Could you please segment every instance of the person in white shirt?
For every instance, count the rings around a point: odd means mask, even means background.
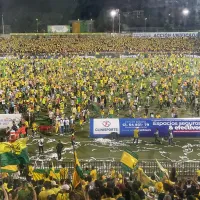
[[[13,189],[16,189],[19,185],[20,171],[18,171],[12,174],[13,180]]]
[[[63,134],[64,134],[64,120],[62,118],[60,121],[60,133]]]
[[[50,123],[53,124],[53,119],[54,115],[53,111],[49,111],[49,115]]]
[[[42,136],[40,136],[40,138],[38,142],[39,150],[39,154],[44,153],[44,148],[43,150],[44,144],[44,140]]]
[[[69,120],[70,119],[66,118],[64,120],[64,128],[66,133],[70,132],[69,131]]]
[[[174,144],[173,139],[173,135],[172,130],[169,129],[169,136],[168,141],[169,139],[169,145],[170,145]]]
[[[159,143],[160,145],[161,143],[161,141],[159,139],[159,130],[157,128],[154,134],[155,140],[155,144]]]

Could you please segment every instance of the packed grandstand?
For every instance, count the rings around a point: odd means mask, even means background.
[[[74,152],[75,167],[73,173],[62,163],[55,169],[52,163],[48,168],[37,169],[32,159],[17,163],[18,168],[5,168],[9,165],[4,164],[1,175],[1,199],[46,200],[54,199],[59,200],[140,200],[144,199],[151,200],[185,200],[200,199],[200,175],[199,171],[191,177],[180,177],[175,168],[171,167],[170,171],[165,169],[157,160],[159,173],[152,172],[148,177],[138,163],[138,156],[130,152],[124,151],[121,162],[127,166],[120,172],[112,166],[108,171],[101,173],[93,166],[81,168],[76,151],[76,137],[84,133],[86,128],[89,133],[89,118],[138,118],[142,119],[157,118],[199,117],[200,108],[199,103],[200,74],[198,58],[190,58],[195,54],[199,53],[199,40],[192,38],[135,38],[128,36],[118,37],[105,36],[76,35],[59,37],[61,36],[47,37],[41,36],[0,38],[0,52],[2,56],[0,63],[0,105],[1,113],[10,114],[22,114],[23,117],[19,124],[14,121],[11,127],[7,127],[5,137],[1,141],[1,145],[11,145],[10,148],[15,149],[15,146],[20,146],[20,155],[26,144],[24,138],[29,138],[27,143],[36,141],[33,152],[38,153],[36,149],[39,144],[39,154],[43,153],[44,138],[55,137],[62,139],[56,147],[58,151],[63,141],[69,140]],[[134,58],[123,58],[106,56],[98,58],[99,53],[110,53],[117,54],[135,54]],[[7,151],[0,147],[1,159]],[[93,57],[86,57],[92,53]],[[86,133],[83,137],[87,138]]]
[[[26,54],[26,53],[38,55],[43,53],[50,54],[74,54],[104,52],[126,52],[130,53],[147,52],[169,52],[186,53],[199,52],[199,40],[196,38],[138,38],[134,38],[131,36],[112,36],[104,34],[100,35],[80,35],[54,36],[46,36],[28,35],[24,34],[23,36],[13,36],[10,38],[1,38],[0,41],[1,46],[0,53],[5,54]]]

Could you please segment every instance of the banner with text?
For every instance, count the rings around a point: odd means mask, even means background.
[[[114,133],[120,134],[120,128],[119,119],[91,119],[90,124],[90,130],[92,135],[98,135],[102,137],[110,134],[111,133],[116,132]]]
[[[134,33],[133,32],[132,37],[139,38],[176,38],[185,37],[194,38],[198,37],[198,32],[147,32],[143,33]]]
[[[123,118],[121,119],[90,119],[90,137],[97,138],[101,138],[105,137],[114,132],[119,134],[120,137],[133,137],[133,131],[137,128],[139,128],[140,133],[140,137],[154,137],[155,132],[158,128],[160,137],[168,137],[169,131],[170,130],[172,130],[174,137],[200,137],[200,118],[166,118],[158,119],[152,118],[144,119],[138,118],[140,119],[132,118]]]
[[[50,25],[52,26],[49,25],[47,29],[48,29],[48,33],[70,33],[70,26],[68,25]]]
[[[22,116],[21,114],[0,114],[0,129],[6,129],[7,127],[11,128],[13,124],[13,121],[15,121],[17,125],[21,120]]]

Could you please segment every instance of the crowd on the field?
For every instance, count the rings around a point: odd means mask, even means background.
[[[23,122],[24,134],[28,133],[28,129],[32,129],[33,136],[37,133],[38,125],[34,119],[48,118],[49,124],[54,127],[53,133],[62,134],[74,133],[77,128],[83,129],[84,124],[88,122],[90,116],[105,118],[120,117],[144,118],[151,117],[174,117],[185,116],[183,112],[192,113],[191,116],[199,116],[199,101],[200,75],[198,59],[190,59],[181,54],[161,55],[145,55],[141,54],[135,59],[124,59],[67,57],[63,57],[64,54],[72,53],[79,54],[105,52],[127,52],[131,53],[146,52],[172,52],[191,53],[198,50],[198,40],[189,38],[152,39],[138,39],[130,37],[111,37],[101,36],[97,37],[79,36],[63,37],[27,39],[23,38],[0,39],[0,53],[20,56],[22,59],[6,59],[0,60],[0,109],[5,113],[22,113],[27,117]],[[199,199],[199,179],[178,181],[173,171],[170,181],[164,177],[157,182],[152,175],[151,185],[144,184],[144,180],[138,181],[136,177],[126,179],[112,168],[108,176],[98,175],[95,169],[90,171],[86,168],[85,173],[87,178],[75,189],[73,188],[70,179],[66,178],[59,180],[48,175],[43,179],[34,181],[31,172],[26,176],[27,180],[20,182],[20,176],[19,172],[14,173],[12,179],[8,177],[2,177],[2,193],[1,199],[15,199],[24,200],[34,199],[45,200],[49,199],[66,200],[124,200],[134,200],[147,199],[170,200]],[[26,57],[26,53],[32,55],[60,55],[59,59],[35,59]],[[8,132],[16,131],[16,124],[8,128]]]
[[[146,176],[142,177],[140,173],[143,173],[142,168],[138,168],[133,175],[125,176],[116,172],[114,168],[111,168],[109,172],[104,174],[98,174],[96,169],[93,166],[92,169],[86,168],[83,172],[84,178],[78,182],[78,184],[74,185],[75,183],[70,180],[68,173],[68,169],[63,165],[59,172],[59,178],[53,175],[53,172],[43,174],[41,178],[36,177],[33,173],[33,167],[31,164],[26,174],[20,174],[20,171],[16,172],[10,176],[3,172],[2,176],[0,194],[2,200],[41,200],[193,200],[200,199],[200,184],[199,171],[197,171],[197,175],[191,179],[180,179],[176,172],[175,168],[173,168],[168,178],[165,176],[159,177],[153,174],[151,177]]]
[[[37,119],[43,116],[48,117],[50,124],[54,126],[55,131],[53,132],[62,134],[76,131],[75,120],[77,121],[76,126],[82,128],[84,123],[88,122],[90,116],[105,118],[110,117],[134,117],[142,118],[153,117],[157,118],[164,117],[175,117],[191,112],[193,116],[199,116],[199,91],[200,83],[199,76],[198,59],[192,60],[181,55],[172,55],[163,55],[158,56],[152,55],[146,58],[142,55],[135,59],[85,58],[76,57],[72,58],[46,59],[29,59],[11,60],[7,59],[0,61],[0,108],[6,113],[21,113],[33,116]],[[35,132],[37,128],[37,123],[28,124],[28,118],[25,123],[26,128],[30,128]]]
[[[134,38],[130,36],[122,37],[101,36],[79,35],[75,35],[71,36],[67,36],[47,37],[39,36],[27,37],[29,36],[22,37],[0,38],[0,47],[1,45],[0,53],[14,54],[23,55],[27,53],[35,55],[44,54],[62,54],[60,55],[71,54],[89,53],[100,52],[127,52],[131,53],[142,52],[177,52],[186,53],[199,52],[199,40],[194,38]]]

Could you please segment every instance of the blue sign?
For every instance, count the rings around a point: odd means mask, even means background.
[[[112,121],[115,119],[107,119],[105,120],[109,121],[109,125],[112,126],[112,130],[116,126],[117,129],[119,126],[119,132],[118,134],[122,137],[133,137],[133,131],[137,128],[139,129],[140,133],[140,137],[154,137],[154,132],[155,134],[156,129],[158,129],[160,137],[168,137],[169,131],[171,129],[174,136],[175,137],[200,137],[200,118],[163,118],[159,119],[151,118],[146,119],[138,118],[140,119],[134,118],[121,118],[123,119],[118,119],[119,123],[118,125]],[[102,123],[97,122],[103,119],[94,119],[96,120],[91,119],[90,122],[90,136],[96,138],[100,137],[104,137],[108,135],[108,131],[106,134],[100,133],[94,130],[99,130],[96,127],[100,128]],[[106,130],[109,130],[109,126],[108,129]]]

